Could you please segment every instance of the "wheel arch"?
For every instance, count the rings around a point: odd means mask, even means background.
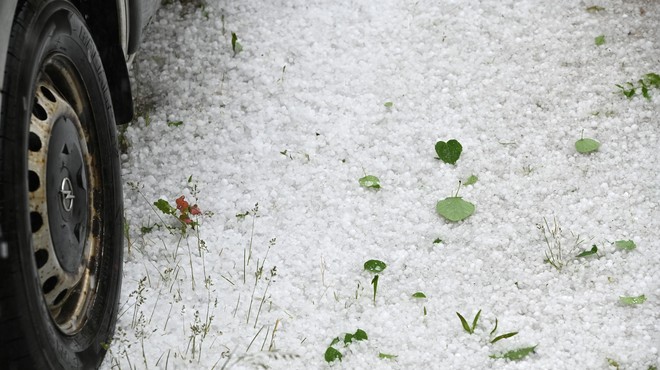
[[[140,27],[132,27],[134,22],[131,18],[135,15],[129,15],[125,28],[121,29],[122,18],[119,13],[121,4],[129,4],[127,11],[133,11],[132,3],[139,3],[139,0],[96,1],[92,2],[81,0],[70,0],[82,15],[90,30],[104,67],[113,104],[115,119],[118,124],[128,123],[133,117],[133,105],[130,81],[127,64],[127,55],[135,51],[131,49],[131,40],[139,35]],[[126,38],[126,45],[121,45]]]

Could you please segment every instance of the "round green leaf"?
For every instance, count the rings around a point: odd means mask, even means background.
[[[438,214],[442,216],[451,221],[460,221],[467,218],[474,213],[476,207],[472,203],[465,201],[460,197],[448,197],[438,202],[436,206],[436,210]]]
[[[417,292],[412,295],[413,298],[426,298],[426,295],[422,292]]]
[[[587,138],[582,138],[584,139],[577,140],[575,144],[575,147],[578,152],[584,154],[593,152],[598,150],[600,145],[601,144],[597,141],[593,139]]]
[[[366,175],[368,176],[363,177],[358,180],[360,185],[364,187],[369,188],[379,189],[380,187],[379,178],[375,176],[370,175]]]
[[[364,263],[364,269],[371,272],[375,273],[379,273],[381,272],[387,267],[385,263],[379,260],[370,260]]]

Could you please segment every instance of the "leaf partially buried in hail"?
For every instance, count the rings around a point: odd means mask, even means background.
[[[438,202],[436,206],[436,210],[438,214],[451,221],[457,222],[465,219],[474,213],[475,209],[475,205],[469,202],[464,200],[460,197],[455,196],[446,198]]]

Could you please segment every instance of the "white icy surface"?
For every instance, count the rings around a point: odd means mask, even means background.
[[[364,0],[208,1],[204,8],[177,4],[162,7],[152,24],[133,67],[139,119],[124,132],[130,146],[122,158],[130,253],[127,242],[120,313],[116,335],[102,368],[235,369],[327,369],[608,369],[608,358],[629,370],[659,366],[660,328],[660,194],[659,135],[660,89],[650,89],[651,99],[622,97],[615,86],[660,70],[660,1],[541,1]],[[157,199],[193,198],[186,179],[191,175],[198,188],[198,206],[215,214],[202,219],[198,231],[207,248],[201,256],[194,232],[184,239],[160,229],[143,235],[139,228],[173,220],[151,209]],[[571,232],[587,241],[569,254],[561,272],[544,263],[545,243],[537,226],[544,218],[561,224],[565,246],[573,242]],[[478,183],[461,187],[459,196],[476,204],[476,212],[462,223],[448,223],[434,211],[436,202],[455,193],[458,182],[476,174]],[[361,328],[370,339],[338,348],[344,360],[328,365],[322,356],[333,338]],[[455,167],[436,160],[434,144],[454,137],[463,144],[463,152]],[[380,275],[375,305],[370,274],[362,268],[368,259],[380,259],[389,265]],[[535,353],[517,362],[491,359],[489,355],[538,344]],[[573,145],[583,132],[603,144],[597,153],[578,155]],[[470,321],[480,308],[483,313],[473,336],[462,330],[457,311]],[[381,190],[360,188],[357,180],[366,174],[380,177]],[[498,335],[516,330],[519,334],[491,345],[489,332],[498,318]],[[645,294],[647,301],[637,306],[622,306],[618,297]],[[613,241],[632,239],[638,246],[634,251],[616,250]],[[244,50],[234,56],[231,49],[231,32],[235,32]],[[572,258],[597,244],[599,257]],[[259,203],[258,216],[237,217]],[[418,290],[428,295],[423,302],[410,297]],[[606,44],[596,47],[594,37],[605,34]],[[585,9],[593,4],[606,9],[592,14]],[[244,271],[244,259],[251,242],[252,255]],[[263,275],[255,284],[255,272],[263,263]],[[394,359],[379,359],[380,352],[399,356]],[[193,329],[209,323],[206,335]],[[180,127],[167,126],[171,121],[184,121]]]

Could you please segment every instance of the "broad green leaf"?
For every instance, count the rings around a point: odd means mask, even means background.
[[[382,359],[393,359],[399,357],[396,355],[388,354],[384,353],[380,352],[382,353],[379,353],[378,357]]]
[[[591,250],[584,251],[577,255],[576,257],[586,257],[592,255],[597,254],[598,249],[596,245],[593,245],[591,249]]]
[[[354,334],[346,333],[343,340],[344,344],[347,345],[352,342],[354,336],[352,335]]]
[[[478,181],[478,177],[475,175],[470,175],[467,180],[462,184],[465,186],[472,185],[476,183]]]
[[[604,35],[600,35],[595,38],[595,44],[596,46],[600,46],[604,44],[605,44],[605,37]]]
[[[379,273],[383,271],[387,266],[383,261],[377,260],[368,260],[368,261],[364,263],[364,269],[371,272],[375,273]]]
[[[584,154],[593,152],[598,150],[600,144],[598,141],[588,138],[583,138],[581,139],[576,141],[575,143],[575,147],[578,152]]]
[[[628,250],[633,250],[636,248],[636,244],[631,240],[619,240],[615,242],[616,249],[617,248]]]
[[[643,303],[647,300],[646,299],[645,295],[635,296],[637,297],[627,296],[623,296],[619,297],[619,299],[622,304],[629,305],[634,305]]]
[[[379,189],[380,187],[379,178],[375,176],[370,175],[366,175],[368,176],[363,177],[358,180],[360,185],[364,187],[369,188]]]
[[[366,340],[368,339],[367,333],[363,330],[358,328],[354,334],[353,335],[354,338],[359,341]]]
[[[495,337],[491,342],[491,344],[493,344],[499,341],[499,340],[509,338],[519,333],[517,332],[511,332]]]
[[[387,102],[385,102],[384,105],[386,108],[391,108],[393,106],[393,102],[389,101]]]
[[[455,164],[459,158],[462,151],[462,146],[457,140],[453,139],[446,142],[442,141],[438,141],[435,145],[435,150],[439,158],[446,163]]]
[[[176,209],[171,206],[166,200],[162,199],[158,199],[154,204],[160,211],[166,214],[174,215],[176,211]]]
[[[469,325],[466,320],[460,313],[456,312],[456,313],[459,318],[461,322],[461,324],[464,330],[469,333],[472,334],[472,331]]]
[[[433,244],[438,244],[443,242],[442,239],[438,238],[436,238],[433,242]]]
[[[326,362],[332,362],[336,360],[340,360],[340,362],[342,358],[342,354],[339,351],[332,347],[328,347],[326,351],[325,352],[324,357]]]
[[[476,207],[472,203],[465,201],[460,197],[448,197],[438,202],[436,206],[436,210],[438,214],[444,217],[449,220],[454,222],[459,221],[465,219],[474,213]]]
[[[425,294],[422,292],[417,292],[411,295],[413,296],[411,297],[416,298],[427,298]]]
[[[532,346],[534,347],[527,347],[509,351],[503,354],[499,355],[491,355],[490,357],[495,359],[502,358],[512,360],[519,360],[534,352],[537,346]]]

